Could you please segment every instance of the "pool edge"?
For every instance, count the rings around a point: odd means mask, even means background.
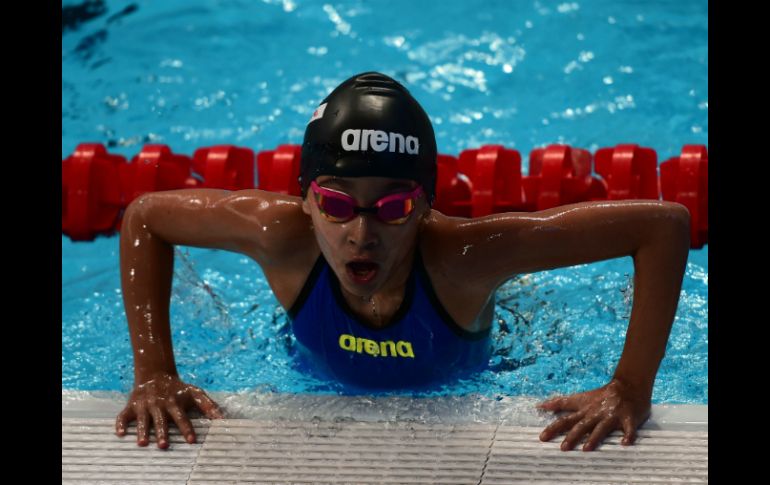
[[[227,417],[234,419],[289,420],[305,421],[310,420],[405,421],[446,424],[497,423],[521,426],[545,426],[553,420],[553,415],[535,410],[534,405],[541,399],[527,396],[508,397],[462,396],[427,398],[413,398],[406,396],[342,396],[244,392],[240,393],[220,392],[209,392],[210,396],[222,406]],[[111,391],[80,391],[62,390],[62,418],[114,418],[127,403],[128,394]],[[647,429],[689,431],[708,431],[708,405],[653,404],[650,419],[640,428]],[[191,417],[196,417],[196,413],[191,413]]]

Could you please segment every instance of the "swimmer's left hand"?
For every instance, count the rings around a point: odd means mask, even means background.
[[[538,404],[537,409],[555,412],[570,411],[570,413],[560,417],[543,430],[540,436],[540,441],[548,441],[558,434],[568,432],[561,446],[561,451],[570,451],[586,434],[590,434],[582,449],[586,451],[593,451],[613,430],[620,429],[625,433],[621,443],[626,446],[633,444],[636,438],[636,429],[649,418],[651,410],[651,393],[614,378],[608,384],[595,390],[552,398]]]

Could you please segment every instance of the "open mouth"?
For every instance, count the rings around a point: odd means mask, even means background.
[[[376,275],[379,269],[379,265],[377,263],[361,262],[355,262],[351,263],[346,263],[347,274],[355,281],[359,283],[365,283],[371,281]]]

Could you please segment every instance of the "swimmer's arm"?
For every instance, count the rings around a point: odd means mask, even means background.
[[[656,373],[663,356],[678,302],[689,250],[689,213],[685,206],[672,202],[648,200],[627,200],[621,201],[578,203],[532,213],[504,213],[473,220],[457,230],[465,246],[472,245],[467,251],[476,253],[466,264],[488,273],[493,288],[517,274],[535,272],[628,256],[634,259],[634,295],[632,312],[623,353],[615,373],[616,378],[626,380],[651,392]]]
[[[633,306],[623,352],[610,384],[598,390],[552,400],[544,409],[556,411],[576,411],[573,415],[563,417],[545,430],[540,439],[548,440],[557,432],[571,429],[562,446],[562,450],[571,449],[578,440],[597,426],[585,449],[593,449],[614,426],[622,425],[626,435],[624,443],[633,443],[634,430],[647,418],[655,376],[663,357],[678,303],[690,245],[689,228],[690,214],[683,205],[669,202],[645,200],[629,200],[609,202],[591,202],[569,205],[532,213],[504,213],[458,224],[459,246],[465,249],[467,266],[488,272],[490,280],[485,283],[494,288],[515,274],[540,271],[627,256],[633,257],[635,267]],[[482,282],[480,273],[474,277]]]
[[[297,219],[289,214],[301,212],[299,199],[293,201],[281,194],[255,189],[232,191],[217,189],[184,189],[144,194],[132,202],[127,210],[141,213],[148,230],[168,244],[226,250],[254,256],[259,262],[267,256],[267,249],[286,236],[286,225]]]
[[[200,388],[182,382],[179,378],[173,354],[169,315],[173,268],[173,245],[185,245],[230,250],[246,254],[259,261],[268,241],[261,229],[271,226],[266,221],[281,220],[281,208],[289,201],[257,189],[234,192],[210,189],[186,189],[146,194],[133,201],[126,210],[121,227],[120,244],[121,281],[134,358],[134,388],[125,407],[116,418],[116,434],[124,437],[130,423],[136,419],[137,444],[145,447],[149,442],[149,422],[151,418],[155,429],[158,447],[168,448],[168,422],[170,416],[190,444],[195,441],[195,431],[185,412],[195,406],[211,419],[224,416],[217,404]]]
[[[170,332],[169,307],[173,268],[173,245],[180,245],[228,250],[249,255],[259,263],[265,262],[267,245],[271,243],[267,235],[277,238],[275,224],[280,224],[280,208],[275,209],[278,195],[258,190],[231,191],[212,189],[185,189],[145,194],[134,200],[128,207],[123,219],[120,237],[121,278],[124,302],[135,358],[135,383],[147,382],[158,371],[176,375]]]

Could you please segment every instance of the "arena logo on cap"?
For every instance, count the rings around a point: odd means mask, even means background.
[[[365,151],[369,149],[369,145],[375,152],[381,152],[387,150],[391,152],[405,153],[417,155],[419,151],[419,138],[412,136],[405,136],[399,133],[365,129],[346,129],[341,136],[341,144],[344,150],[349,151]]]

